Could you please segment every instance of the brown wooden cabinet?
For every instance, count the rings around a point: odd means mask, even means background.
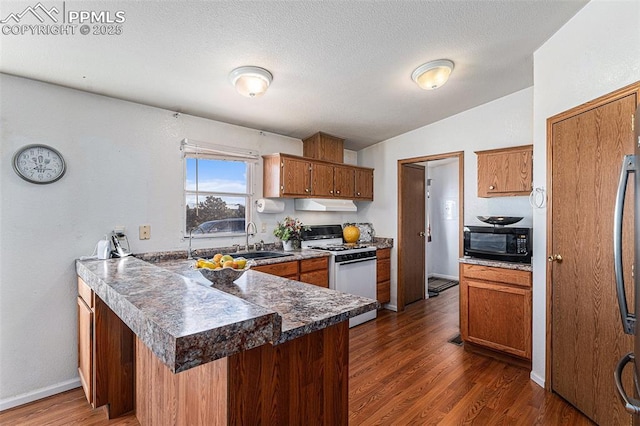
[[[469,264],[460,264],[460,314],[461,334],[464,341],[492,350],[530,361],[532,344],[531,327],[532,318],[531,314],[532,306],[531,272],[525,271]]]
[[[354,168],[354,181],[355,179],[354,198],[356,199],[369,200],[373,200],[373,169],[361,168]]]
[[[278,276],[289,279],[298,280],[299,276],[299,268],[298,261],[288,261],[290,262],[285,262],[267,265],[256,266],[252,268],[254,270]]]
[[[306,259],[300,260],[299,269],[300,267],[299,281],[306,283],[313,284],[322,287],[329,288],[328,257],[322,257],[320,258]]]
[[[532,189],[533,167],[532,169],[533,146],[527,145],[500,149],[481,151],[476,151],[477,156],[478,180],[478,197],[491,197],[506,196],[529,195]]]
[[[344,162],[344,139],[333,136],[322,132],[319,132],[303,140],[303,156],[316,159],[333,162],[340,163]]]
[[[384,249],[378,249],[376,254],[377,258],[377,267],[376,271],[377,275],[377,299],[379,303],[390,303],[390,248],[386,248]]]
[[[334,197],[334,168],[332,165],[323,163],[311,163],[312,176],[311,185],[311,195],[315,197],[326,198]]]
[[[108,307],[91,289],[82,279],[78,278],[78,295],[77,299],[78,313],[78,370],[82,386],[89,403],[95,408],[108,404],[108,414],[110,418],[115,417],[133,410],[134,379],[133,374],[133,333]]]
[[[256,266],[252,268],[254,270],[294,280],[327,288],[329,287],[328,262],[328,257],[319,257],[321,258],[304,259],[297,261],[291,261],[267,265]]]
[[[373,169],[334,163],[283,154],[272,154],[263,156],[263,196],[273,198],[333,198],[367,200],[373,200]]]

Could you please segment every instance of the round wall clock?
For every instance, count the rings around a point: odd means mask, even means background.
[[[39,144],[25,146],[18,150],[13,157],[13,166],[14,170],[20,177],[29,182],[37,184],[46,184],[54,182],[60,179],[64,174],[66,170],[65,162],[62,155],[58,151],[51,147]]]

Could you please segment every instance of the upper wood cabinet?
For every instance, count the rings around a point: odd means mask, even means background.
[[[335,198],[365,200],[373,200],[373,169],[334,163],[284,154],[272,154],[263,156],[264,164],[263,173],[263,196],[278,198]]]
[[[478,172],[478,197],[491,197],[506,196],[529,195],[532,189],[532,180],[533,170],[532,165],[533,145],[527,145],[508,148],[482,151],[476,151]]]
[[[355,199],[373,200],[373,169],[359,168],[354,168],[355,178],[355,184],[354,195]]]
[[[344,161],[344,139],[333,136],[322,132],[319,132],[303,140],[303,156],[306,157],[330,162],[341,163]]]

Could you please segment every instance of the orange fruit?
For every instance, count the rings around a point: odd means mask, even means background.
[[[227,268],[228,267],[233,268],[233,260],[226,260],[222,265],[223,268]]]

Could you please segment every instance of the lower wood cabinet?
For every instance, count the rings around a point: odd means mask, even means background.
[[[329,286],[328,261],[328,257],[321,257],[319,258],[305,259],[298,261],[292,261],[266,265],[257,266],[252,268],[254,270],[306,283],[328,288]]]
[[[134,372],[133,333],[109,308],[91,289],[82,279],[78,277],[78,295],[77,299],[78,313],[78,370],[82,386],[89,403],[95,408],[108,404],[108,414],[110,418],[119,416],[134,409],[133,401],[134,389]]]
[[[300,272],[299,277],[299,281],[327,288],[329,287],[328,257],[319,257],[321,258],[305,259],[301,260],[299,264]]]
[[[384,249],[378,249],[376,254],[377,258],[377,267],[376,271],[377,283],[377,299],[379,303],[390,303],[390,248],[386,248]]]
[[[532,284],[531,272],[469,264],[460,264],[460,283],[461,287],[460,312],[461,335],[464,341],[495,351],[530,361],[532,346],[531,326],[532,318]]]

